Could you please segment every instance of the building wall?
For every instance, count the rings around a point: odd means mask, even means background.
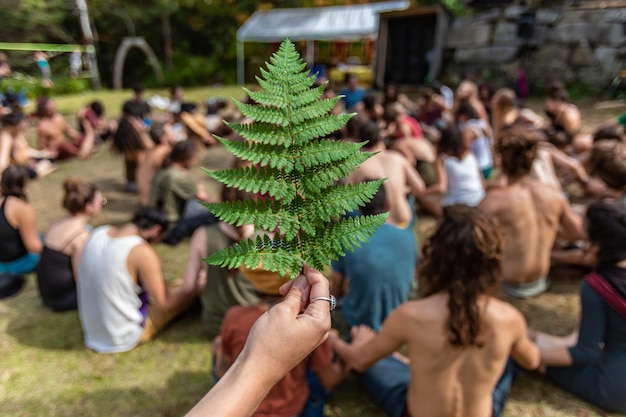
[[[447,35],[446,46],[447,66],[444,75],[451,76],[469,72],[481,78],[504,78],[508,81],[514,79],[517,69],[521,67],[525,70],[532,85],[538,86],[546,85],[556,80],[587,85],[595,89],[602,89],[619,73],[620,69],[626,69],[626,7],[603,8],[583,7],[560,7],[533,9],[515,5],[476,12],[473,16],[455,18]],[[524,13],[535,10],[535,23],[532,37],[526,41],[518,36],[518,24]]]

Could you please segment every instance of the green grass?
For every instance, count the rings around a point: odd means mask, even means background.
[[[170,326],[154,341],[123,354],[99,355],[84,347],[77,312],[52,313],[41,305],[33,275],[20,295],[0,301],[0,416],[46,417],[65,416],[181,416],[212,386],[210,343],[203,331],[198,310],[191,311]],[[122,161],[104,146],[88,161],[75,160],[63,164],[58,171],[45,178],[31,183],[28,189],[30,200],[37,211],[40,230],[46,230],[53,220],[63,215],[61,182],[68,176],[77,175],[97,183],[109,201],[101,215],[93,221],[94,225],[126,221],[136,206],[135,197],[124,192]],[[600,416],[598,410],[547,383],[536,374],[522,373],[514,385],[505,415],[509,417],[534,416]],[[565,335],[575,327],[579,309],[577,291],[580,280],[561,279],[555,281],[549,292],[535,299],[517,303],[531,324],[541,330]],[[366,396],[355,377],[351,377],[331,395],[326,414],[333,417],[384,416]],[[73,114],[78,107],[97,97],[105,103],[109,115],[116,115],[129,92],[104,92],[55,98],[64,114]],[[174,248],[157,244],[166,278],[171,279],[181,276],[186,263],[188,246],[185,242]],[[211,96],[242,97],[243,93],[236,86],[222,89],[186,89],[187,100],[202,100]],[[227,167],[231,159],[222,148],[202,151],[200,165],[212,168]],[[592,126],[620,113],[620,109],[598,111],[583,102],[587,122]],[[434,221],[423,215],[416,229],[420,240],[433,229]],[[217,190],[219,186],[196,167],[193,176],[210,190]],[[148,91],[148,95],[155,93],[166,95],[165,91]]]

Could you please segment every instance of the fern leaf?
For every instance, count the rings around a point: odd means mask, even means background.
[[[277,272],[282,276],[290,275],[295,277],[299,274],[303,261],[297,251],[284,248],[288,245],[280,241],[272,241],[268,238],[263,238],[259,237],[256,241],[250,239],[237,243],[230,247],[215,253],[204,259],[208,263],[230,269],[234,269],[244,265],[250,268],[256,268],[262,263],[264,268],[268,270]]]
[[[352,251],[354,247],[360,247],[362,243],[367,241],[386,220],[389,213],[383,213],[372,216],[364,216],[353,218],[344,218],[336,222],[331,223],[321,230],[314,236],[303,236],[301,242],[303,249],[303,258],[308,260],[311,259],[315,262],[321,262],[315,267],[319,268],[329,264],[331,260],[337,260],[341,256],[345,255],[347,250]]]
[[[265,194],[277,199],[281,199],[283,203],[287,204],[293,200],[297,192],[295,184],[279,171],[268,167],[259,168],[253,167],[244,167],[213,171],[204,170],[213,178],[229,187],[232,187],[249,192],[260,194]]]
[[[303,167],[308,167],[321,164],[332,164],[338,161],[345,159],[359,151],[363,144],[350,142],[330,140],[322,139],[324,140],[314,140],[303,146],[299,155],[300,162]]]
[[[248,89],[244,87],[243,89],[250,98],[256,102],[263,105],[269,106],[280,107],[284,107],[287,103],[286,98],[284,97],[273,94],[267,91],[253,91]]]
[[[293,106],[293,110],[291,114],[291,123],[298,124],[311,119],[315,119],[327,114],[332,110],[340,99],[339,97],[323,100],[299,107]]]
[[[359,152],[333,164],[328,164],[318,165],[310,168],[296,162],[296,171],[304,173],[301,179],[301,183],[305,191],[309,194],[315,194],[317,190],[325,188],[333,184],[334,182],[346,177],[362,163],[372,155],[365,152]]]
[[[384,180],[377,180],[375,181],[365,182],[354,184],[348,184],[332,186],[325,189],[318,194],[315,199],[305,200],[302,206],[303,214],[307,213],[306,220],[314,224],[319,221],[330,222],[332,219],[363,206],[370,201],[381,185]],[[304,223],[301,227],[305,228]]]
[[[243,115],[257,121],[282,126],[287,126],[289,123],[289,119],[287,118],[283,109],[247,104],[235,100],[235,103]]]
[[[226,125],[232,128],[238,134],[247,139],[257,142],[269,145],[282,145],[288,147],[293,142],[291,133],[284,127],[265,123],[255,122],[254,124],[250,123],[237,124],[235,123],[226,123]]]
[[[246,265],[253,268],[262,264],[264,269],[295,277],[305,261],[319,270],[361,242],[368,239],[385,220],[387,214],[336,220],[344,213],[363,205],[374,195],[383,180],[363,184],[334,186],[337,181],[347,176],[373,154],[359,151],[362,144],[329,141],[323,138],[342,127],[354,114],[337,115],[329,114],[340,98],[320,100],[326,85],[313,87],[315,80],[290,41],[285,40],[256,78],[262,91],[244,90],[256,104],[235,103],[242,113],[254,121],[249,124],[227,124],[237,133],[245,138],[245,143],[218,138],[228,151],[240,158],[251,162],[256,167],[207,172],[220,182],[239,189],[268,195],[266,200],[228,202],[207,205],[211,211],[223,221],[236,225],[253,224],[257,230],[272,230],[275,235],[245,241],[207,258],[207,262],[230,268]]]
[[[293,138],[294,143],[305,143],[311,140],[324,137],[342,128],[354,114],[341,114],[339,115],[327,115],[316,119],[304,121],[303,123],[293,126]]]
[[[281,170],[286,174],[292,171],[294,166],[294,160],[293,155],[285,152],[285,146],[254,143],[242,141],[234,141],[215,136],[219,142],[223,144],[226,149],[239,158],[253,163],[262,167],[269,166],[273,168]],[[211,171],[205,170],[209,175]]]
[[[214,203],[208,204],[207,206],[211,212],[224,222],[238,226],[245,224],[254,224],[256,228],[260,229],[274,231],[280,224],[280,233],[291,238],[296,236],[299,230],[300,223],[297,214],[291,213],[287,210],[281,209],[279,202],[264,201],[260,200],[254,200]]]

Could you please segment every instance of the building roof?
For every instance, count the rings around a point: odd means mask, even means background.
[[[292,41],[305,40],[326,40],[355,41],[363,39],[376,39],[378,32],[378,13],[406,9],[411,3],[407,0],[400,0],[356,5],[310,8],[277,9],[264,11],[257,11],[241,26],[237,33],[237,40],[245,42],[279,42],[289,37]]]

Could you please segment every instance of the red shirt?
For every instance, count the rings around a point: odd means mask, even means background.
[[[294,417],[302,412],[309,396],[309,389],[306,377],[306,371],[307,367],[315,372],[320,370],[330,365],[332,361],[332,349],[329,343],[325,342],[312,352],[307,359],[299,364],[274,386],[252,416],[275,417]],[[243,349],[250,330],[254,323],[265,311],[263,306],[237,306],[229,308],[224,318],[221,332],[223,353],[233,361],[237,358]]]
[[[410,126],[411,136],[414,138],[423,138],[423,133],[421,127],[416,119],[409,115],[405,115],[401,121],[402,124],[407,124]],[[401,130],[399,125],[396,136],[397,139],[403,139],[404,137],[402,129]]]

